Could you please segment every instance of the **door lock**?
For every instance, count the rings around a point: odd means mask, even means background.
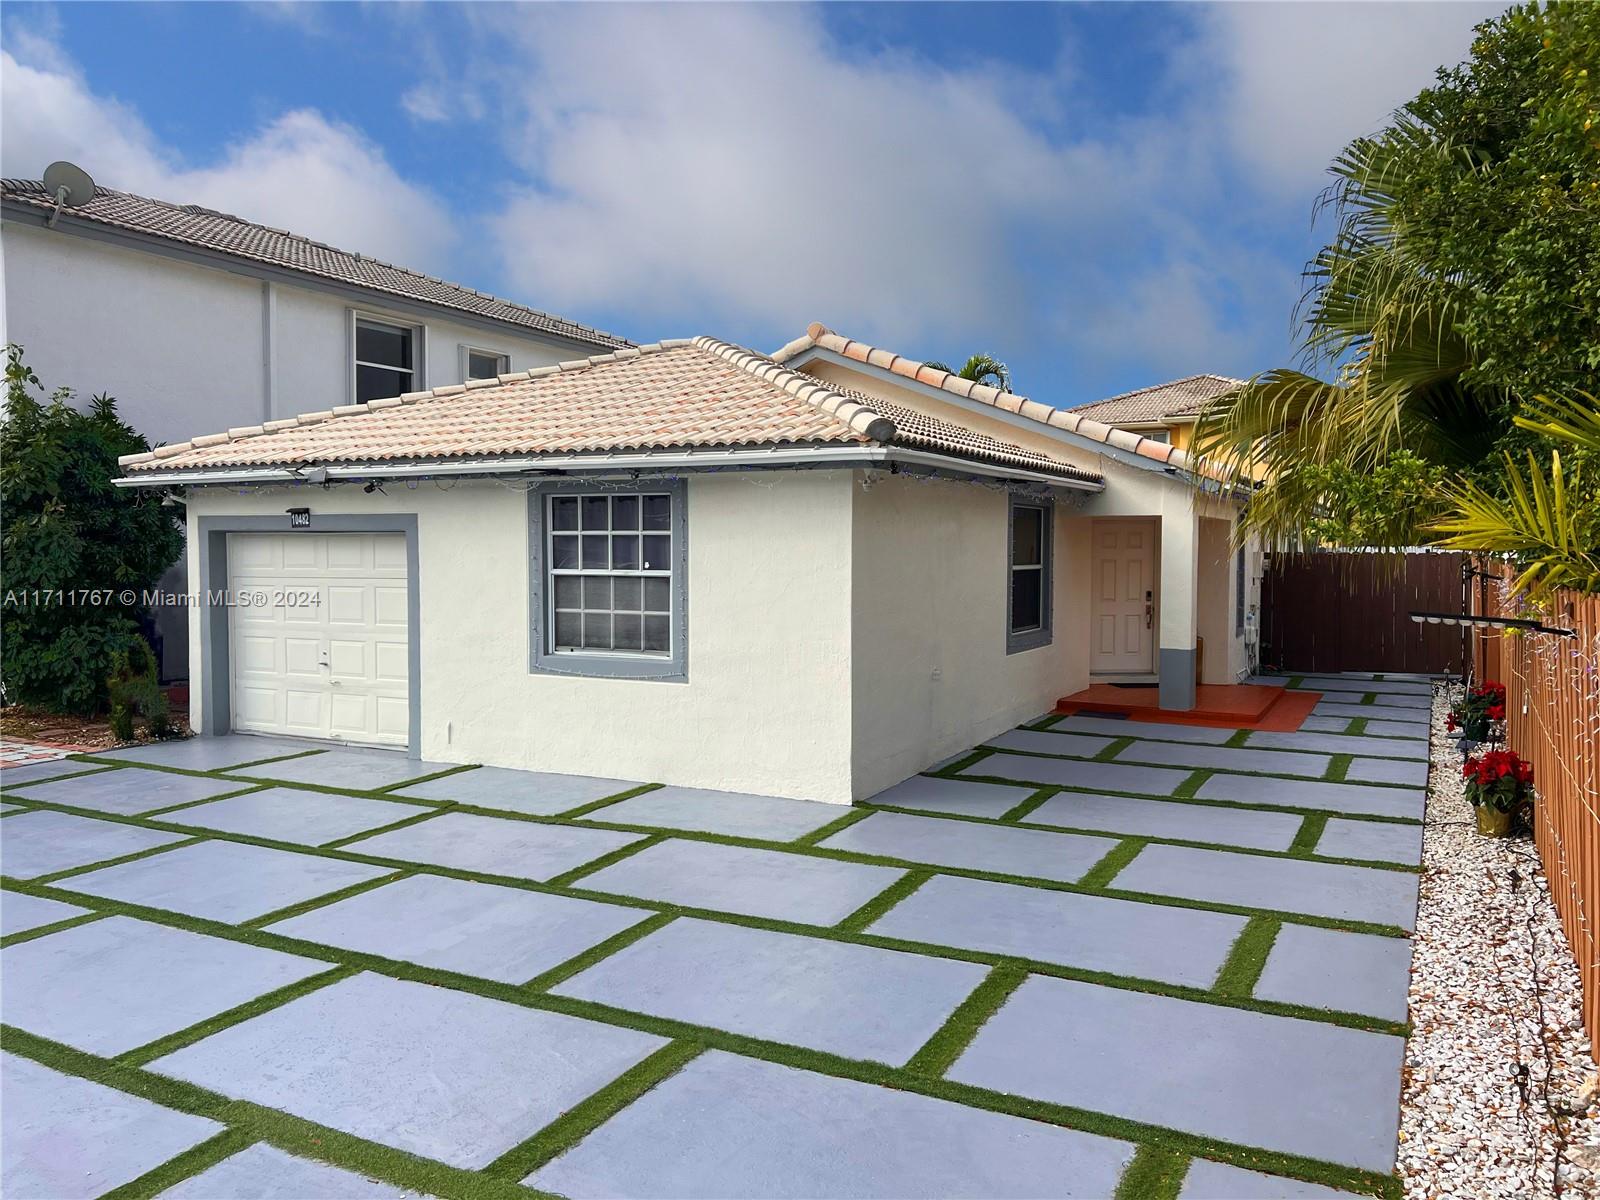
[[[1145,616],[1146,628],[1149,629],[1153,627],[1153,591],[1147,591],[1145,598]]]

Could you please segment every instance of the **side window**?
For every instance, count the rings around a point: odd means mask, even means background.
[[[530,548],[535,569],[532,578],[532,669],[537,672],[634,678],[681,679],[685,677],[687,623],[685,619],[685,491],[681,481],[653,485],[642,481],[636,488],[599,490],[576,484],[549,485],[530,494]]]
[[[418,375],[417,330],[413,327],[397,325],[358,316],[355,320],[354,356],[355,402],[361,404],[419,389]]]
[[[1010,504],[1009,525],[1008,575],[1007,652],[1012,653],[1045,645],[1051,641],[1052,503],[1048,500],[1012,496]]]
[[[1246,568],[1246,548],[1241,544],[1236,553],[1235,592],[1235,636],[1242,636],[1245,630],[1247,573]]]
[[[509,356],[498,352],[470,347],[463,347],[463,380],[486,379],[495,378],[509,372]]]

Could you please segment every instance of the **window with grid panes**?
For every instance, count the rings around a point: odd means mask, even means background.
[[[672,650],[673,543],[671,494],[636,493],[554,494],[547,496],[549,648],[552,652],[608,653],[670,657]]]

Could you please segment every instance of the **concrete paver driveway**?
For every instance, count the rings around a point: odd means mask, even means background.
[[[1392,1188],[1427,732],[1411,720],[1419,685],[1342,676],[1302,737],[1080,717],[1039,721],[855,807],[444,765],[247,736],[205,739],[70,764],[72,772],[7,778],[0,834],[4,1055],[0,1190],[17,1200],[104,1195],[195,1197],[937,1197],[1331,1197]]]

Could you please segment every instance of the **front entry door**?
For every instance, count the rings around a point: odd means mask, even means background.
[[[1094,526],[1092,673],[1150,674],[1154,669],[1155,620],[1155,533],[1152,521],[1097,521]]]

